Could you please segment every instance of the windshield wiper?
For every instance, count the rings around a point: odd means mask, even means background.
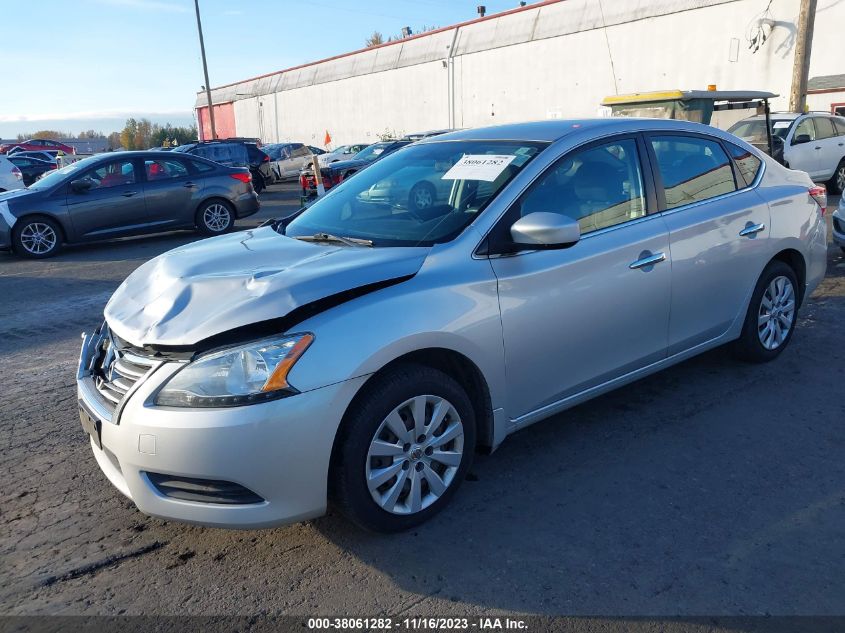
[[[338,236],[323,232],[319,232],[311,236],[296,236],[295,239],[312,242],[333,242],[342,243],[351,246],[362,246],[373,247],[373,241],[371,240],[348,237]]]

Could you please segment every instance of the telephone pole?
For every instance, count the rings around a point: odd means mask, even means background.
[[[804,111],[806,100],[807,87],[817,0],[801,0],[800,5],[795,47],[795,51],[789,107],[792,112],[800,113]]]
[[[210,123],[212,140],[217,138],[214,113],[213,109],[208,71],[205,52],[203,35],[198,0],[194,0],[195,4],[196,16],[204,75],[209,117]],[[202,123],[200,116],[200,126]]]

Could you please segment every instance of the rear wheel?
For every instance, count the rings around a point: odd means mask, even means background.
[[[845,157],[839,163],[832,178],[828,182],[828,188],[831,194],[842,194],[845,190]]]
[[[413,186],[409,193],[409,207],[414,211],[419,211],[429,209],[434,205],[436,196],[436,191],[433,185],[425,181],[421,181]]]
[[[332,496],[346,515],[364,528],[380,532],[396,532],[419,525],[441,510],[449,501],[464,478],[472,460],[476,439],[474,410],[464,389],[448,375],[436,369],[417,365],[399,366],[376,378],[352,404],[345,418],[337,440],[332,471]]]
[[[22,256],[32,258],[45,258],[53,256],[58,253],[61,247],[61,230],[55,222],[47,218],[38,217],[23,220],[16,224],[13,233],[13,244],[15,252]]]
[[[260,193],[266,188],[266,184],[263,176],[259,173],[253,173],[253,186],[256,193]]]
[[[734,345],[735,354],[742,359],[751,362],[767,362],[777,357],[789,343],[796,323],[799,297],[798,290],[798,280],[792,268],[781,261],[773,261],[768,265],[759,279],[750,303],[741,335]]]
[[[208,236],[220,235],[229,231],[234,225],[234,213],[232,207],[226,202],[222,200],[216,199],[203,203],[197,212],[196,219],[196,225],[200,232]]]

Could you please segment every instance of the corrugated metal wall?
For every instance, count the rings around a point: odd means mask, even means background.
[[[215,103],[233,101],[237,136],[259,136],[266,141],[294,140],[320,145],[327,129],[336,143],[375,141],[383,132],[399,134],[446,127],[468,127],[501,122],[597,114],[599,101],[608,94],[672,88],[703,88],[715,82],[720,89],[769,89],[785,96],[776,106],[785,107],[790,81],[798,0],[772,0],[768,15],[762,16],[769,0],[568,0],[541,4],[391,44],[215,89],[212,97]],[[813,50],[812,74],[845,73],[845,62],[835,25],[845,23],[845,2],[821,0]],[[757,53],[749,51],[747,36],[763,16],[772,27],[769,39]],[[199,94],[196,106],[205,106],[205,94]]]

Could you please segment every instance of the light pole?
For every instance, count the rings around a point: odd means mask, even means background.
[[[206,92],[212,140],[217,139],[214,113],[213,109],[210,85],[205,52],[204,43],[198,0],[194,0],[201,53],[205,82],[205,88]]]

